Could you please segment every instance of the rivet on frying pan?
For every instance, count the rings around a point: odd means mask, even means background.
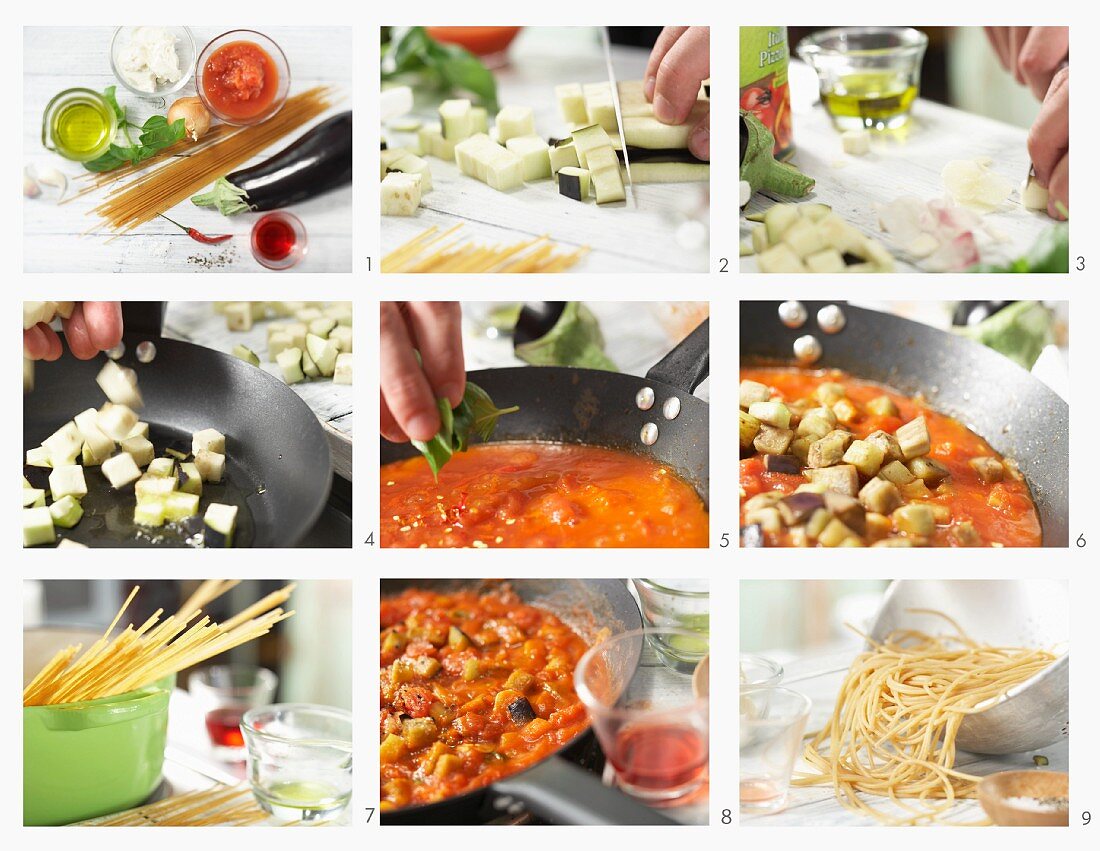
[[[649,387],[644,387],[636,394],[636,405],[640,410],[647,411],[651,409],[655,401],[655,394],[653,389]]]
[[[659,435],[658,426],[654,423],[650,422],[642,426],[640,437],[643,444],[647,446],[651,446],[656,443]]]
[[[820,309],[817,314],[817,322],[822,331],[827,334],[834,334],[839,332],[845,327],[846,321],[846,317],[840,307],[835,305],[828,305]]]
[[[822,356],[822,347],[817,338],[812,335],[804,335],[795,340],[793,346],[793,351],[796,358],[800,364],[807,365],[815,363]]]
[[[808,316],[807,310],[801,302],[792,300],[781,303],[778,310],[778,314],[781,321],[786,327],[794,329],[802,327],[807,320]]]
[[[156,358],[156,347],[154,343],[150,341],[143,341],[136,346],[135,354],[139,362],[146,364],[150,363]]]
[[[662,409],[663,414],[666,420],[674,420],[679,414],[681,410],[681,403],[678,397],[674,396],[667,399],[664,403]]]
[[[118,345],[106,351],[105,354],[112,360],[118,360],[125,354],[126,347],[124,342],[120,341]]]

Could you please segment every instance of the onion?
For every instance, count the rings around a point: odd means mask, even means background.
[[[167,119],[170,125],[181,118],[185,121],[186,136],[193,141],[197,141],[209,130],[211,123],[211,115],[198,97],[186,97],[176,100],[172,105],[167,114]]]

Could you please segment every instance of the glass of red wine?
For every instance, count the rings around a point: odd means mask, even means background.
[[[709,758],[709,698],[693,693],[691,671],[682,671],[664,663],[660,649],[697,638],[697,634],[687,630],[647,629],[620,633],[592,647],[582,658],[575,671],[575,685],[605,755],[614,770],[617,784],[631,795],[648,802],[672,802],[690,796],[707,782]]]
[[[243,762],[245,758],[244,740],[240,725],[242,717],[249,709],[273,702],[278,683],[278,677],[270,670],[248,663],[233,663],[208,666],[191,675],[188,688],[204,712],[205,726],[216,758],[229,762]]]

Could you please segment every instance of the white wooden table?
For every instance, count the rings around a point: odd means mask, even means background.
[[[879,826],[879,822],[873,818],[851,811],[838,802],[830,783],[808,787],[791,787],[786,808],[779,813],[762,815],[741,813],[739,822],[756,826]],[[790,682],[789,687],[806,695],[813,702],[806,730],[807,734],[822,729],[828,722],[845,675],[843,671],[793,683],[800,676],[840,667],[846,669],[859,648],[855,645],[850,652],[834,653],[823,656],[786,661],[781,653],[766,652],[761,655],[780,661],[784,668],[784,684]],[[1048,770],[1068,771],[1069,745],[1067,738],[1057,744],[1030,753],[996,756],[982,756],[961,752],[957,754],[956,769],[982,776],[1000,771],[1036,768],[1032,757],[1039,752],[1049,760]],[[973,822],[984,819],[986,815],[976,798],[957,803],[946,817],[947,821]],[[883,797],[863,795],[864,800],[876,809],[901,815],[905,813]],[[795,763],[795,772],[810,770],[801,758]]]
[[[165,317],[164,336],[190,342],[230,354],[236,345],[243,344],[260,355],[262,369],[282,381],[281,374],[276,364],[267,360],[267,326],[271,320],[257,321],[249,332],[228,331],[224,315],[217,314],[210,302],[170,302]],[[353,401],[354,397],[352,385],[339,385],[328,379],[307,380],[290,386],[314,412],[324,428],[329,441],[335,471],[350,481],[352,476]]]
[[[259,213],[244,213],[231,217],[184,202],[166,213],[178,222],[210,234],[234,233],[234,239],[217,246],[202,245],[160,218],[108,243],[111,234],[101,227],[83,235],[98,222],[88,212],[105,198],[106,188],[58,206],[55,193],[23,200],[24,236],[24,270],[38,272],[252,272],[265,271],[250,254],[249,233]],[[116,94],[130,121],[139,124],[155,113],[164,114],[174,99],[195,94],[194,79],[161,106],[132,94],[119,83],[110,68],[110,46],[114,27],[24,27],[23,134],[24,165],[58,169],[70,178],[70,194],[87,184],[74,179],[87,172],[81,166],[43,148],[41,138],[42,115],[49,100],[66,88],[84,87],[99,91],[116,84]],[[264,30],[286,52],[291,72],[291,95],[321,84],[333,86],[341,99],[331,113],[351,109],[352,34],[349,27],[271,27]],[[312,272],[350,272],[352,259],[352,190],[349,185],[292,207],[305,226],[309,237],[309,255],[293,271]],[[191,27],[197,53],[225,28]],[[300,133],[284,137],[245,165],[255,165],[289,145]]]
[[[812,104],[791,100],[796,152],[791,162],[817,182],[813,193],[801,200],[828,204],[845,220],[882,243],[896,257],[897,271],[914,272],[922,270],[908,261],[888,234],[881,232],[874,203],[887,203],[906,194],[928,201],[946,196],[940,173],[951,160],[991,158],[991,169],[1018,187],[1030,169],[1026,130],[919,98],[903,141],[873,133],[871,154],[853,157],[842,152],[840,135],[815,94]],[[1042,230],[1054,222],[1043,212],[1034,212],[1023,209],[1016,190],[998,210],[985,216],[983,220],[1005,238],[997,244],[979,237],[983,262],[1003,262],[1026,253]],[[817,91],[816,75],[803,63],[791,62],[791,91]],[[744,213],[762,213],[774,203],[793,200],[769,193],[756,193]],[[740,259],[740,272],[757,272],[756,258],[749,256]],[[741,215],[740,241],[750,240],[752,226]]]
[[[435,224],[443,231],[462,221],[461,236],[478,242],[511,244],[544,235],[570,249],[588,245],[592,250],[573,270],[587,272],[707,272],[709,263],[707,243],[688,249],[677,242],[677,228],[693,217],[709,229],[709,186],[705,183],[635,185],[636,207],[629,201],[611,204],[579,203],[559,195],[555,180],[533,181],[516,190],[503,193],[459,172],[455,163],[428,157],[434,188],[425,195],[415,217],[382,217],[382,250],[386,254]],[[525,28],[509,50],[510,65],[495,72],[500,105],[524,105],[534,109],[536,132],[543,137],[564,137],[569,130],[559,115],[553,88],[558,84],[596,82],[608,79],[598,28],[566,28]],[[649,51],[613,45],[612,58],[618,81],[642,79]],[[436,122],[438,101],[418,100],[412,118]],[[390,147],[415,144],[415,135],[383,130]]]

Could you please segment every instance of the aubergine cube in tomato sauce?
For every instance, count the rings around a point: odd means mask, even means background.
[[[824,545],[819,536],[832,520],[840,521],[832,528],[858,536],[858,540],[842,539],[842,544],[944,546],[1039,546],[1043,540],[1038,514],[1024,477],[1002,473],[1016,467],[959,421],[931,409],[924,399],[909,397],[883,385],[855,378],[839,370],[760,366],[741,368],[741,385],[771,400],[796,409],[801,400],[814,399],[824,406],[846,400],[852,407],[842,427],[821,435],[829,417],[821,415],[825,408],[810,408],[802,413],[798,434],[786,453],[800,460],[798,475],[776,474],[768,446],[741,448],[742,527],[752,524],[746,504],[763,494],[778,494],[784,501],[797,495],[798,501],[776,503],[783,525],[777,530],[758,526],[742,538],[742,545],[773,546]],[[824,490],[824,506],[812,510],[804,493]]]

